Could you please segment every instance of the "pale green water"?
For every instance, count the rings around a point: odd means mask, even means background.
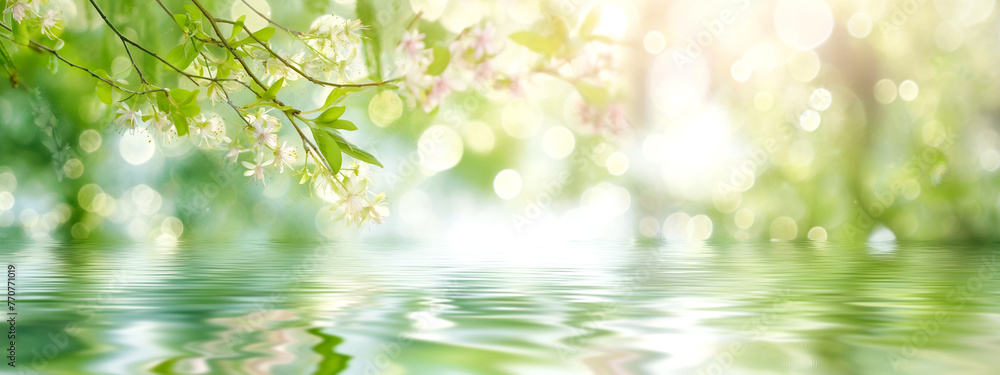
[[[184,243],[172,246],[145,244],[3,244],[1,261],[18,265],[18,368],[25,373],[56,374],[867,374],[1000,374],[1000,286],[995,245],[882,245],[877,247],[770,243],[756,244],[568,243],[501,245],[398,243],[286,244],[236,244]]]

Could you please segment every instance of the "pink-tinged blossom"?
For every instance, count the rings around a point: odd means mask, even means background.
[[[415,30],[407,30],[404,34],[399,46],[403,51],[406,57],[412,60],[418,60],[421,55],[426,48],[424,43],[425,35]]]
[[[487,60],[477,65],[474,73],[474,77],[475,81],[485,84],[489,84],[494,78],[495,73],[491,61]]]
[[[442,75],[437,77],[433,83],[427,95],[427,99],[423,104],[423,108],[425,112],[430,112],[435,108],[442,104],[445,99],[456,89],[460,89],[460,82],[446,77]]]
[[[526,77],[524,73],[513,73],[508,75],[509,84],[508,89],[510,93],[513,97],[524,97],[525,95]]]
[[[579,101],[577,108],[577,115],[578,115],[582,125],[590,127],[595,131],[599,131],[603,121],[603,119],[599,110],[593,107],[584,101]]]
[[[480,59],[485,55],[491,55],[495,53],[494,39],[495,35],[495,29],[492,25],[487,23],[485,26],[477,25],[470,31],[473,38],[470,46],[474,51],[474,56],[476,60]]]
[[[631,127],[631,123],[624,109],[619,105],[612,105],[609,110],[607,121],[611,131],[615,133],[619,133]]]

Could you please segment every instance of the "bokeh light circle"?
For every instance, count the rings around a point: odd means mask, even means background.
[[[643,45],[646,51],[651,54],[655,55],[661,53],[665,49],[667,42],[665,36],[661,32],[653,30],[649,32],[644,36],[643,41]]]
[[[811,132],[815,131],[819,126],[821,122],[821,115],[817,112],[813,110],[806,110],[801,114],[799,123],[801,128],[806,131]]]
[[[865,38],[870,34],[873,24],[870,16],[865,13],[856,13],[849,18],[847,25],[849,33],[856,38]]]
[[[788,61],[788,66],[789,72],[795,80],[805,83],[811,81],[816,78],[821,68],[821,61],[819,57],[814,51],[810,50],[804,51],[800,50],[792,53]]]
[[[572,132],[567,128],[560,126],[555,126],[546,131],[543,138],[543,149],[548,156],[557,159],[562,159],[569,155],[575,147],[575,138]]]
[[[496,174],[493,185],[496,195],[504,200],[516,197],[520,193],[522,186],[522,182],[520,174],[516,171],[512,169],[506,169]]]
[[[102,136],[96,131],[92,129],[88,129],[81,133],[79,140],[79,144],[82,149],[87,153],[91,153],[95,151],[101,146],[102,142]]]
[[[834,18],[831,9],[824,0],[779,0],[775,6],[774,15],[775,28],[781,41],[790,47],[801,50],[811,50],[824,42],[831,36],[834,26]]]
[[[621,176],[628,170],[629,166],[629,160],[628,156],[624,153],[620,152],[615,152],[610,155],[607,159],[605,164],[610,174],[617,176]]]
[[[820,111],[824,111],[830,107],[832,103],[832,94],[827,89],[823,88],[819,88],[812,93],[810,97],[810,104],[815,110]]]
[[[438,172],[450,169],[459,163],[463,155],[463,142],[460,136],[456,131],[449,127],[444,125],[436,125],[424,131],[418,141],[418,151],[421,158],[421,164],[426,168],[432,171]]]
[[[130,131],[123,134],[119,144],[119,151],[124,160],[130,164],[135,165],[141,165],[149,161],[154,155],[157,147],[150,137],[143,132],[137,131]]]
[[[897,95],[897,89],[896,85],[892,80],[886,79],[882,79],[876,83],[874,90],[874,94],[875,98],[879,103],[886,104],[892,103],[896,99]]]
[[[910,80],[906,80],[900,84],[898,92],[901,100],[908,101],[912,101],[916,99],[919,93],[919,87],[914,81]]]

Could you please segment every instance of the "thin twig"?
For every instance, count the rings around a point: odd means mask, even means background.
[[[294,30],[288,28],[277,23],[259,11],[249,4],[246,0],[242,0],[243,3],[256,14],[264,19],[271,24],[287,32],[297,35],[303,35],[304,33]]]
[[[262,88],[268,87],[253,73],[251,68],[228,42],[218,26],[218,23],[214,16],[197,0],[191,0],[199,9],[208,20],[212,26],[216,34],[221,40],[226,49],[232,54],[251,78]],[[289,120],[300,136],[304,143],[314,150],[319,150],[309,139],[298,125],[292,118],[292,115],[297,114],[297,110],[291,111],[282,111]],[[276,98],[270,100],[279,106],[283,107],[286,105]],[[332,169],[328,162],[323,166],[332,173]],[[260,94],[255,92],[259,98]]]
[[[111,29],[120,39],[133,67],[137,73],[139,77],[141,83],[149,83],[146,79],[141,70],[136,63],[132,55],[129,47],[123,34],[120,33],[118,29],[114,26],[99,7],[94,0],[90,0],[90,2],[105,22]]]
[[[385,85],[399,80],[399,78],[368,83],[348,84],[340,84],[317,79],[307,74],[285,59],[264,42],[251,33],[247,32],[249,36],[262,46],[265,50],[305,79],[315,84],[319,85],[342,88],[352,88],[377,87]]]
[[[33,40],[29,39],[29,47],[38,50],[50,53],[63,62],[72,67],[79,69],[88,73],[92,76],[103,82],[108,84],[117,89],[124,92],[139,95],[144,95],[157,92],[164,92],[169,94],[169,90],[162,88],[140,91],[133,90],[123,87],[116,82],[101,76],[89,69],[74,63],[66,59],[55,50]],[[6,24],[0,23],[0,27],[12,32],[14,31]],[[11,37],[4,35],[4,36],[16,43],[16,41]]]

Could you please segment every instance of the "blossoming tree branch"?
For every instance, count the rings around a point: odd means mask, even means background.
[[[201,0],[169,5],[162,0],[149,0],[149,9],[173,21],[174,48],[160,52],[125,34],[97,0],[87,0],[86,7],[98,15],[111,33],[102,36],[115,39],[130,64],[129,69],[113,73],[65,57],[60,51],[69,46],[59,37],[64,31],[61,8],[46,0],[7,0],[0,32],[0,58],[13,87],[26,86],[17,75],[17,53],[32,52],[50,56],[52,70],[59,62],[91,76],[97,81],[96,96],[115,111],[114,124],[126,131],[142,130],[166,140],[188,136],[198,147],[222,150],[227,160],[242,164],[247,178],[263,183],[273,172],[300,174],[299,182],[338,197],[333,207],[339,219],[358,226],[370,221],[380,223],[389,215],[387,196],[370,192],[369,166],[383,167],[382,163],[371,153],[348,141],[342,134],[359,130],[350,119],[344,118],[346,97],[363,90],[392,91],[391,100],[404,96],[409,106],[433,114],[453,92],[472,89],[487,92],[502,91],[513,97],[525,96],[534,75],[545,75],[571,83],[584,100],[579,108],[582,125],[619,131],[628,125],[622,108],[614,103],[619,94],[612,89],[616,64],[611,53],[617,42],[594,32],[600,17],[599,7],[588,12],[574,28],[568,16],[547,5],[545,18],[531,29],[509,34],[509,40],[535,53],[537,59],[522,66],[497,67],[496,58],[508,44],[498,39],[493,24],[486,20],[430,44],[420,26],[431,27],[418,9],[407,15],[407,27],[397,39],[380,34],[376,0],[358,0],[355,20],[328,13],[315,19],[308,30],[294,30],[272,21],[266,1],[234,0],[232,20],[220,16],[214,4]],[[299,84],[331,88],[321,106],[300,109],[281,100],[283,89]],[[140,57],[153,60],[172,75],[150,74]],[[299,140],[291,142],[278,136],[283,126],[291,126]],[[236,115],[236,121],[224,121],[216,106]],[[274,43],[275,38],[285,38],[287,43]]]

